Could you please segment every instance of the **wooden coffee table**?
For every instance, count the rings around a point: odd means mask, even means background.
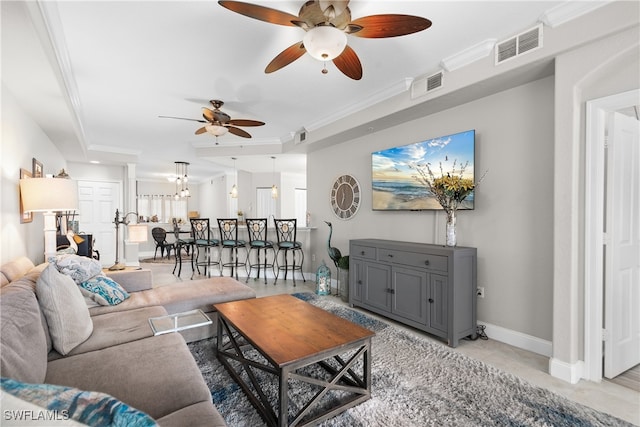
[[[310,425],[332,417],[370,398],[371,392],[371,338],[376,334],[369,330],[287,294],[216,304],[218,317],[217,356],[269,426]],[[297,398],[294,406],[290,394],[295,394],[304,385],[314,390]],[[277,394],[268,391],[265,376],[277,383]],[[256,358],[256,350],[262,356]]]

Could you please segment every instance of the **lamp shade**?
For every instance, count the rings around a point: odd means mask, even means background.
[[[340,55],[346,47],[347,41],[346,35],[343,31],[331,26],[318,26],[307,31],[303,39],[303,43],[306,50],[310,55],[316,59],[323,61],[327,61],[332,60]]]
[[[147,242],[148,238],[147,226],[143,224],[128,224],[128,232],[129,242],[134,243],[138,243]]]
[[[78,210],[78,193],[77,182],[71,179],[49,178],[28,178],[24,179],[20,179],[20,189],[24,212],[74,211],[72,210]]]

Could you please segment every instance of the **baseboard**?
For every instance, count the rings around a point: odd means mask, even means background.
[[[567,363],[554,358],[551,358],[549,362],[549,374],[554,377],[563,380],[572,384],[578,383],[583,376],[584,372],[584,361],[578,361],[574,363]]]
[[[529,351],[548,357],[551,357],[552,353],[552,343],[549,341],[516,331],[483,322],[478,320],[478,324],[486,325],[485,332],[489,338]]]

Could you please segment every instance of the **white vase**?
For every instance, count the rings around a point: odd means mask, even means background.
[[[453,210],[446,211],[447,216],[446,227],[446,246],[457,246],[456,233],[456,212],[457,211]]]

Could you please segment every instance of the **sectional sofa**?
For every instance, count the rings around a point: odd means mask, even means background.
[[[98,419],[106,417],[125,425],[196,426],[224,426],[225,422],[212,403],[211,395],[185,341],[212,336],[215,328],[191,330],[192,336],[171,333],[153,336],[148,318],[200,308],[211,316],[212,304],[255,297],[255,291],[232,278],[222,277],[190,281],[154,288],[150,270],[116,272],[108,276],[123,288],[128,295],[124,301],[106,305],[96,304],[68,273],[63,273],[54,261],[36,266],[27,258],[23,257],[0,266],[0,374],[2,378],[3,413],[9,405],[35,407],[40,409],[30,413],[67,419],[72,418],[89,425],[99,424]]]

